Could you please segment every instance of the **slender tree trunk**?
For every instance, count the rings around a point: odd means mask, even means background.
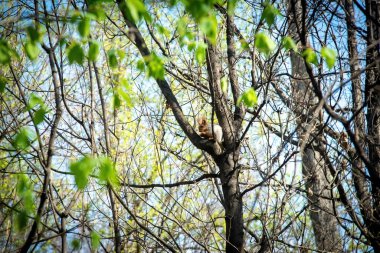
[[[20,250],[20,252],[28,252],[37,234],[37,230],[39,222],[45,210],[46,202],[48,199],[48,191],[50,183],[51,177],[51,168],[52,160],[54,153],[54,143],[56,138],[58,126],[62,116],[62,111],[60,91],[60,86],[56,67],[54,63],[53,54],[53,49],[44,47],[49,57],[49,62],[52,74],[52,78],[54,87],[54,91],[55,103],[56,108],[55,117],[51,128],[47,154],[47,159],[44,165],[44,179],[43,186],[40,198],[40,202],[37,211],[36,217],[33,223],[26,240]],[[50,37],[49,29],[47,29],[49,36]]]
[[[372,197],[373,199],[372,203],[373,217],[368,227],[372,235],[371,244],[376,252],[380,252],[380,182],[377,180],[380,176],[380,94],[380,5],[379,1],[371,0],[366,0],[367,20],[367,46],[366,63],[367,67],[365,85],[365,98],[368,106],[367,119],[367,132],[369,158],[373,167],[369,171],[371,182]]]
[[[363,100],[363,84],[360,77],[360,66],[358,60],[357,42],[356,38],[355,23],[355,14],[352,0],[346,0],[345,3],[346,20],[347,30],[347,42],[350,61],[350,68],[352,89],[353,111],[355,115],[354,122],[354,132],[361,148],[365,150],[365,120]],[[358,157],[350,157],[352,164],[352,169],[354,185],[359,203],[359,207],[364,220],[365,224],[371,224],[371,198],[368,185],[365,176],[365,170],[363,161]]]
[[[106,148],[106,154],[110,157],[111,155],[110,150],[111,152],[111,147],[109,134],[108,119],[106,106],[103,95],[102,87],[99,75],[98,68],[97,68],[95,63],[93,63],[94,71],[98,89],[99,97],[101,102],[102,112],[102,117],[104,128],[103,130],[104,132]],[[121,236],[119,226],[118,218],[118,214],[116,204],[112,190],[110,186],[111,185],[107,185],[110,202],[112,215],[114,234],[114,244],[115,244],[114,248],[116,253],[120,253],[121,251]]]
[[[341,239],[338,232],[338,224],[334,212],[332,200],[330,181],[329,175],[325,162],[321,153],[314,148],[319,145],[324,145],[316,140],[307,139],[306,133],[308,128],[309,129],[322,124],[321,117],[315,118],[312,115],[318,103],[317,97],[313,94],[310,80],[305,66],[304,59],[298,54],[292,51],[291,55],[292,73],[295,79],[292,83],[293,111],[297,115],[298,135],[301,140],[307,143],[302,153],[302,172],[305,183],[308,201],[310,206],[309,212],[315,237],[315,242],[318,249],[328,251],[341,252],[342,248]],[[300,36],[306,36],[307,32],[304,19],[306,18],[305,12],[302,8],[300,0],[289,0],[289,13],[290,21],[289,32],[296,41],[300,41]],[[317,136],[320,134],[316,130],[312,130],[309,136]]]

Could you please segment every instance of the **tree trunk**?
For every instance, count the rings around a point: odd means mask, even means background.
[[[244,231],[243,220],[242,199],[240,191],[239,183],[238,176],[239,178],[238,159],[239,155],[238,152],[232,153],[234,152],[222,156],[214,158],[220,170],[220,175],[225,203],[224,202],[225,212],[226,234],[226,252],[244,252]]]
[[[367,117],[367,125],[368,153],[370,161],[373,166],[369,171],[372,187],[371,186],[373,201],[373,214],[372,221],[368,226],[373,238],[370,239],[371,244],[376,252],[380,252],[380,232],[379,228],[380,224],[380,182],[377,180],[380,176],[380,104],[380,24],[380,2],[373,0],[366,0],[367,30],[367,46],[366,63],[367,67],[366,71],[365,90],[365,98],[368,106]]]
[[[312,139],[307,136],[318,136],[317,127],[322,124],[321,117],[313,118],[312,114],[316,108],[319,101],[312,91],[312,88],[303,58],[298,54],[292,51],[291,55],[292,73],[295,78],[292,83],[293,111],[297,117],[297,132],[300,139],[307,144],[301,155],[302,157],[302,172],[305,184],[309,206],[309,211],[315,238],[315,242],[318,249],[328,251],[341,252],[342,248],[341,239],[338,232],[338,224],[334,215],[334,211],[331,193],[331,187],[329,183],[329,176],[325,162],[321,153],[313,148],[323,144],[318,142],[316,138]],[[301,36],[306,36],[307,32],[305,25],[305,10],[302,10],[301,1],[297,0],[290,0],[288,9],[290,19],[289,32],[294,39],[298,42]],[[313,129],[310,134],[306,133],[309,129]]]

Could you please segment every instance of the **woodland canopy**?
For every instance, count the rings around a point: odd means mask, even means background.
[[[142,0],[4,0],[0,5],[0,247],[3,252],[332,252],[380,252],[380,2],[375,0],[275,0],[271,1],[241,0],[178,0],[164,1]]]

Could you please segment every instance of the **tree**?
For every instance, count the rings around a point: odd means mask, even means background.
[[[1,227],[0,246],[6,251],[85,251],[172,252],[183,251],[270,252],[305,251],[330,252],[379,251],[379,151],[380,134],[379,109],[379,4],[374,1],[320,1],[292,0],[284,2],[198,0],[162,1],[35,1],[6,2],[1,8],[0,73],[0,164],[3,189],[0,193]],[[203,115],[211,125],[219,124],[223,132],[223,142],[199,136],[197,121]],[[219,128],[208,127],[211,132]]]
[[[292,74],[293,78],[292,93],[293,98],[292,109],[297,118],[297,133],[299,137],[302,160],[302,172],[305,182],[305,186],[310,209],[309,211],[316,243],[318,249],[328,251],[341,252],[343,249],[341,240],[338,229],[338,222],[334,215],[333,198],[333,192],[329,182],[333,176],[328,171],[325,159],[323,157],[326,147],[319,137],[323,124],[322,105],[313,92],[313,88],[307,72],[305,62],[301,55],[291,50],[290,56],[292,67]],[[289,1],[289,27],[290,33],[295,40],[301,42],[301,48],[305,48],[305,52],[309,43],[307,38],[308,28],[305,23],[311,23],[310,21],[303,18],[307,9],[301,5],[301,1]]]

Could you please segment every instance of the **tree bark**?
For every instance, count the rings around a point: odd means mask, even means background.
[[[225,203],[224,202],[225,212],[226,236],[226,252],[244,252],[244,227],[243,220],[242,199],[239,184],[239,175],[240,171],[238,168],[238,159],[239,155],[237,151],[231,153],[224,155],[221,157],[214,157],[214,161],[215,160],[220,170],[220,175]]]
[[[365,90],[365,99],[368,105],[367,118],[367,125],[368,153],[369,159],[373,166],[373,168],[368,170],[370,175],[372,196],[372,206],[373,214],[372,221],[367,225],[372,235],[370,239],[371,244],[376,252],[380,252],[380,182],[377,180],[380,175],[380,93],[380,28],[378,24],[380,23],[380,2],[373,0],[365,0],[366,5],[367,41],[366,66],[373,66],[366,69]]]
[[[313,93],[311,83],[305,65],[303,58],[295,52],[291,51],[292,74],[295,78],[292,83],[293,112],[297,115],[297,132],[300,139],[307,144],[301,154],[302,158],[302,171],[309,204],[309,212],[314,233],[316,246],[319,250],[339,252],[343,249],[338,231],[338,224],[334,213],[329,176],[325,162],[321,153],[314,148],[319,145],[324,145],[315,139],[308,138],[308,136],[316,136],[318,135],[316,126],[322,125],[321,117],[313,118],[312,114],[317,107],[318,99]],[[290,21],[289,32],[293,38],[298,42],[302,36],[307,37],[306,18],[306,11],[300,0],[290,0],[288,8]],[[315,129],[309,134],[306,133],[310,127]]]

